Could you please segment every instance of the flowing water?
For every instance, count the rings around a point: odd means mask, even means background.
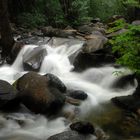
[[[134,91],[135,87],[129,86],[125,89],[119,90],[119,91],[112,88],[111,89],[111,85],[122,75],[116,76],[112,73],[118,70],[129,74],[131,72],[123,68],[117,69],[110,66],[106,66],[98,68],[90,68],[85,71],[80,73],[72,72],[74,66],[70,62],[69,58],[74,54],[82,47],[83,43],[79,43],[74,45],[68,46],[64,44],[58,47],[54,47],[49,45],[45,45],[39,46],[46,48],[47,54],[44,59],[41,66],[39,73],[42,74],[51,73],[56,75],[64,82],[68,89],[72,89],[81,90],[85,91],[88,95],[88,99],[85,101],[78,107],[67,105],[63,109],[69,111],[79,110],[78,115],[83,117],[86,116],[92,112],[99,109],[103,103],[107,103],[112,97],[121,96],[130,94]],[[61,132],[67,129],[69,124],[65,118],[61,117],[53,120],[49,120],[42,115],[37,115],[29,113],[0,113],[0,140],[46,140],[50,136],[57,133]],[[0,68],[0,78],[4,80],[8,81],[12,84],[14,81],[27,72],[23,70],[22,60],[24,54],[33,50],[38,45],[26,45],[20,52],[17,58],[12,66],[5,65]]]

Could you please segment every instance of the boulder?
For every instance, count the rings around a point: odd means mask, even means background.
[[[125,75],[119,78],[114,82],[116,83],[113,83],[112,87],[114,88],[118,88],[116,89],[120,88],[124,88],[129,85],[130,85],[134,86],[135,84],[135,80],[134,82],[135,76],[135,74],[128,74],[130,75]]]
[[[24,70],[29,71],[38,71],[39,70],[43,60],[47,53],[46,49],[41,47],[38,47],[34,48],[30,53],[30,51],[25,53],[23,56],[23,64]]]
[[[92,27],[88,25],[83,25],[79,27],[78,26],[78,31],[81,33],[86,34],[90,34],[94,31],[96,30]]]
[[[93,135],[84,135],[79,133],[75,131],[66,131],[55,135],[48,138],[47,140],[97,140],[97,138]]]
[[[105,37],[101,35],[91,35],[90,38],[92,39],[87,40],[84,45],[83,51],[86,53],[91,53],[101,49],[103,49],[104,45],[107,43],[108,39]]]
[[[103,66],[101,65],[108,64],[114,62],[115,58],[116,57],[112,54],[111,47],[109,46],[105,46],[106,42],[107,44],[108,39],[104,36],[103,35],[102,33],[98,32],[94,32],[94,34],[90,35],[85,37],[87,40],[84,45],[82,50],[79,52],[74,61],[75,71],[81,71],[86,69],[90,67]]]
[[[105,32],[104,25],[101,23],[97,22],[96,24],[88,25],[83,25],[79,27],[78,26],[78,31],[83,34],[88,35],[92,34],[92,32],[97,31],[98,31],[104,34]]]
[[[71,130],[77,131],[78,133],[85,134],[85,135],[88,134],[94,134],[95,130],[93,125],[91,123],[83,121],[79,121],[79,122],[74,123],[70,125]]]
[[[17,104],[16,100],[18,91],[11,85],[7,82],[3,80],[0,80],[0,109],[5,110],[9,109],[9,110],[18,107],[16,106]]]
[[[82,71],[88,69],[86,68],[95,67],[99,67],[105,64],[110,64],[115,62],[115,57],[110,50],[110,47],[104,47],[103,49],[93,52],[89,53],[85,53],[83,50],[79,52],[79,53],[76,57],[73,64],[74,64],[74,71]]]
[[[68,90],[66,94],[66,95],[75,99],[83,100],[87,99],[88,95],[83,91],[79,90]]]
[[[45,27],[41,29],[44,36],[53,37],[58,37],[67,38],[71,36],[75,36],[76,32],[76,30],[72,29],[63,30],[61,29],[54,28],[50,26],[49,27]]]
[[[56,87],[50,86],[49,82],[50,80],[45,76],[40,75],[35,72],[29,72],[21,77],[21,78],[17,80],[17,82],[16,86],[19,91],[19,95],[22,103],[29,109],[33,112],[38,113],[49,115],[55,114],[56,113],[61,110],[65,102],[65,96],[59,91],[61,90]]]
[[[48,74],[43,75],[47,77],[47,79],[49,86],[54,87],[52,88],[57,88],[60,92],[65,93],[66,91],[66,87],[62,81],[56,76],[52,74],[48,73]]]
[[[137,112],[140,107],[140,98],[138,98],[132,95],[127,95],[129,96],[124,96],[112,98],[112,102],[117,106],[123,109],[134,112],[135,114]]]
[[[132,22],[132,25],[138,25],[136,26],[140,25],[140,20],[136,20]]]

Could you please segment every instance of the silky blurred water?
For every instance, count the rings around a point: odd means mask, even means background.
[[[88,99],[82,103],[79,107],[77,107],[70,105],[66,105],[63,109],[72,112],[78,109],[78,116],[85,116],[101,106],[101,104],[109,101],[113,97],[126,95],[130,94],[134,91],[135,87],[129,86],[125,89],[117,91],[110,86],[122,75],[116,76],[112,73],[115,71],[121,71],[129,74],[131,72],[123,68],[117,69],[111,66],[106,66],[98,68],[92,68],[88,69],[84,72],[78,73],[72,71],[74,67],[70,62],[69,57],[74,54],[79,50],[80,50],[84,43],[80,43],[68,47],[68,45],[64,44],[58,47],[54,47],[49,45],[44,45],[40,46],[47,50],[47,54],[44,59],[41,66],[39,73],[42,74],[51,73],[56,75],[64,82],[68,89],[82,90],[88,94]],[[63,131],[67,129],[69,124],[65,118],[60,117],[54,120],[49,120],[42,115],[38,115],[27,113],[6,113],[8,114],[0,113],[0,139],[3,140],[42,140],[46,140],[50,136],[58,133]],[[26,45],[20,52],[12,66],[5,65],[0,68],[0,79],[6,80],[12,84],[16,80],[21,76],[28,72],[23,70],[23,65],[22,63],[23,55],[32,51],[38,45]]]

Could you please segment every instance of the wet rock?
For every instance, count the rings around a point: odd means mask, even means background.
[[[82,71],[87,69],[88,68],[95,67],[99,67],[105,64],[111,64],[115,62],[115,56],[110,52],[110,48],[106,47],[104,47],[104,49],[96,51],[92,53],[85,53],[84,51],[80,51],[78,55],[76,57],[74,61],[74,71]]]
[[[64,45],[67,45],[67,47],[70,47],[77,44],[81,44],[85,42],[77,39],[61,38],[57,37],[52,37],[51,41],[48,43],[54,47],[60,47]]]
[[[107,43],[108,39],[105,37],[101,35],[91,35],[91,39],[87,40],[84,45],[83,51],[87,53],[91,53],[101,49],[103,49],[104,45]]]
[[[87,99],[88,95],[83,91],[79,90],[68,90],[66,94],[66,95],[71,97],[75,99],[83,100]]]
[[[78,30],[80,33],[86,34],[90,34],[94,31],[96,30],[92,27],[88,25],[83,25],[79,27]]]
[[[93,135],[87,135],[79,134],[78,132],[74,131],[66,131],[55,135],[48,138],[47,140],[97,140],[97,138]]]
[[[54,37],[58,37],[67,38],[70,36],[75,36],[76,32],[77,31],[72,29],[66,30],[65,30],[54,28],[50,26],[48,27],[46,27],[42,28],[42,32],[44,36]]]
[[[73,70],[79,71],[84,70],[90,67],[91,67],[95,66],[93,67],[101,66],[105,64],[108,64],[114,62],[115,58],[116,57],[112,54],[111,47],[109,46],[105,46],[106,42],[107,44],[108,39],[100,33],[98,32],[96,36],[96,33],[85,37],[88,39],[85,43],[82,50],[79,52],[74,61],[74,63],[75,69]]]
[[[33,49],[32,52],[28,52],[23,55],[23,64],[24,70],[29,71],[38,71],[40,68],[42,62],[44,58],[47,53],[45,48],[39,47],[37,47]]]
[[[74,123],[70,125],[71,130],[77,131],[78,133],[85,134],[94,134],[95,130],[93,125],[91,124],[92,123],[81,121]]]
[[[19,91],[20,99],[21,97],[21,102],[29,109],[33,112],[38,113],[46,114],[47,115],[51,115],[56,113],[60,111],[63,106],[65,102],[65,97],[60,91],[60,90],[55,87],[49,86],[49,81],[46,76],[44,76],[40,75],[35,72],[30,72],[24,75],[19,79],[18,80],[16,86]]]
[[[20,51],[24,46],[24,43],[19,41],[16,41],[13,46],[9,56],[6,60],[8,64],[12,64],[16,58]]]
[[[81,102],[79,101],[81,100],[76,99],[66,96],[66,102],[73,105],[78,106],[79,106]]]
[[[62,81],[56,76],[52,74],[48,73],[48,74],[43,75],[46,76],[48,81],[49,86],[56,88],[61,92],[64,93],[66,92],[66,87]]]
[[[78,27],[78,31],[83,34],[88,35],[92,34],[92,32],[97,31],[98,31],[104,34],[105,32],[104,25],[101,23],[97,22],[96,24],[86,25],[85,25]]]
[[[129,96],[124,96],[112,98],[112,102],[119,107],[123,109],[131,111],[136,113],[137,111],[140,107],[140,99],[132,95],[127,95]]]
[[[113,83],[112,87],[114,88],[118,88],[116,89],[120,88],[124,88],[129,85],[130,85],[134,86],[135,84],[134,80],[135,78],[135,74],[128,74],[130,75],[126,75],[121,77],[114,82],[116,83]]]
[[[18,38],[18,40],[23,42],[25,44],[32,44],[39,45],[43,45],[48,43],[50,39],[49,37],[45,37],[33,36],[20,36],[22,37]]]
[[[15,100],[15,104],[14,101],[17,97],[17,93],[18,91],[11,85],[7,82],[3,80],[0,80],[0,109],[5,110],[9,109],[12,108],[10,109],[17,107],[15,106],[17,102]]]

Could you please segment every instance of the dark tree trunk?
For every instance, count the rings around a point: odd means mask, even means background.
[[[1,35],[0,44],[2,47],[2,48],[4,55],[8,55],[11,51],[12,47],[14,43],[14,39],[13,38],[11,29],[9,21],[8,13],[7,0],[0,0],[0,33]]]
[[[62,10],[66,19],[68,20],[66,21],[70,21],[73,20],[73,16],[76,16],[74,15],[73,14],[71,9],[73,0],[59,0],[60,4],[62,8]]]

